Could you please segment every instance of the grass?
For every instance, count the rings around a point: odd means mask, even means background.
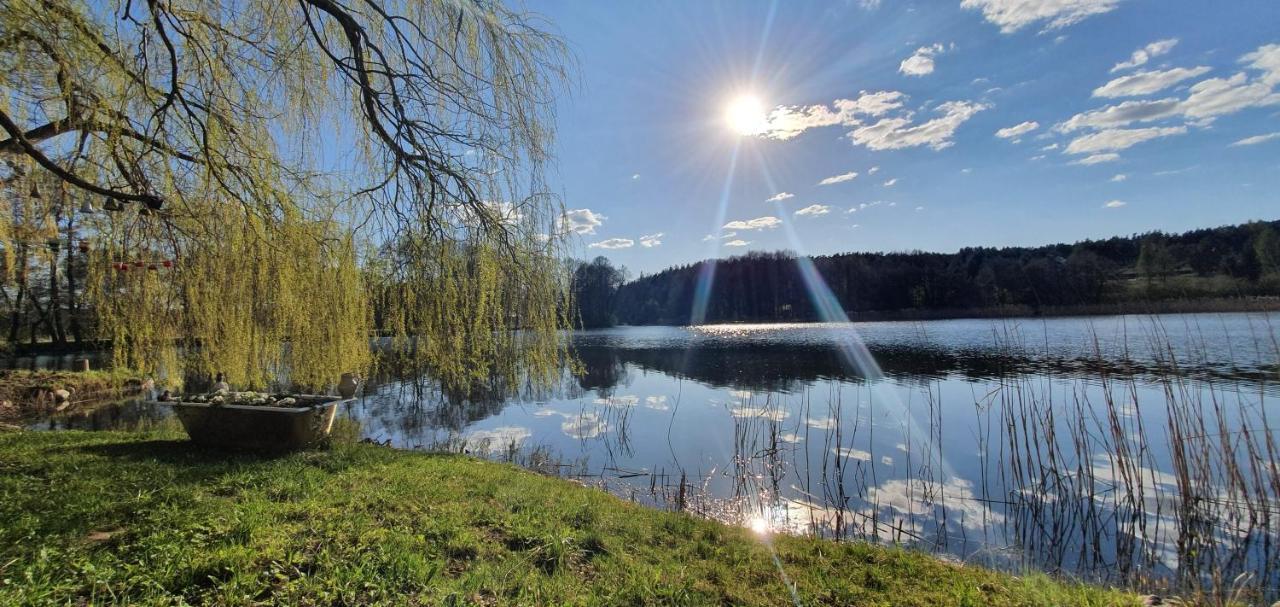
[[[289,605],[385,605],[520,604],[618,605],[657,604],[781,605],[793,603],[779,565],[804,605],[1137,605],[1135,595],[1051,580],[1043,575],[1017,577],[945,562],[921,553],[863,544],[779,536],[766,542],[748,531],[681,514],[645,509],[601,492],[506,465],[455,455],[431,455],[355,444],[273,458],[199,451],[170,430],[139,433],[0,433],[0,604]]]

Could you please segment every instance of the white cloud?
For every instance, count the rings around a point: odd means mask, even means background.
[[[1039,151],[1050,151],[1058,149],[1059,145],[1058,143],[1054,143],[1041,147]]]
[[[920,47],[909,57],[900,63],[899,72],[905,75],[912,76],[923,76],[932,73],[935,68],[934,57],[944,52],[944,46],[938,42],[932,45]]]
[[[1093,91],[1092,96],[1110,98],[1148,95],[1163,90],[1183,81],[1200,76],[1210,71],[1210,67],[1204,66],[1185,68],[1180,67],[1164,70],[1142,71],[1116,78],[1099,87]]]
[[[1026,121],[1014,126],[1000,129],[995,134],[996,137],[1004,139],[1016,138],[1021,136],[1036,129],[1040,126],[1038,122],[1034,121]]]
[[[724,225],[722,229],[731,230],[753,230],[772,229],[781,225],[781,221],[777,217],[769,216],[765,216],[749,220],[745,220],[732,221]]]
[[[636,180],[640,179],[640,174],[636,173],[635,175],[634,173],[631,177],[632,180]]]
[[[855,99],[837,99],[832,105],[782,106],[775,108],[770,114],[760,136],[777,140],[789,140],[810,129],[833,126],[857,127],[846,134],[855,145],[863,145],[873,150],[898,149],[926,145],[938,151],[953,144],[951,138],[958,127],[978,112],[988,109],[989,105],[971,101],[947,101],[936,106],[935,111],[939,116],[924,123],[914,124],[915,111],[904,109],[906,95],[896,91],[863,92]],[[864,123],[864,118],[880,118],[877,122],[869,125]],[[893,116],[885,115],[895,111]]]
[[[1071,162],[1071,164],[1082,165],[1092,165],[1116,161],[1120,158],[1118,154],[1114,153],[1107,153],[1103,154],[1096,154]]]
[[[918,211],[922,211],[926,208],[923,206],[918,206],[913,210]]]
[[[1280,44],[1270,44],[1261,46],[1256,50],[1241,57],[1240,61],[1253,68],[1264,72],[1263,81],[1273,85],[1280,84]]]
[[[635,243],[633,240],[624,238],[612,238],[598,242],[592,243],[587,246],[590,248],[615,249],[631,248]]]
[[[1153,42],[1140,49],[1133,52],[1129,61],[1116,64],[1110,71],[1113,73],[1123,70],[1140,66],[1145,64],[1151,59],[1168,53],[1178,43],[1178,39],[1174,38]]]
[[[1110,12],[1119,4],[1119,0],[962,0],[961,8],[981,10],[986,20],[1000,27],[1002,33],[1012,33],[1032,23],[1047,22],[1044,29],[1049,30],[1058,29],[1074,24],[1094,15]]]
[[[707,235],[701,240],[705,242],[721,239],[729,239],[737,236],[737,232],[725,232],[718,236],[711,234]]]
[[[944,115],[932,120],[913,126],[910,113],[905,117],[885,118],[874,124],[860,127],[848,133],[854,144],[863,145],[873,150],[898,149],[926,145],[935,150],[940,150],[953,145],[952,137],[959,126],[979,112],[991,108],[987,104],[965,101],[948,101],[937,106],[937,111]]]
[[[752,243],[748,241],[740,240],[741,239],[736,239],[724,243],[724,247],[744,247]]]
[[[1093,154],[1101,152],[1114,152],[1126,149],[1139,143],[1158,138],[1183,134],[1188,131],[1184,125],[1174,127],[1156,127],[1133,129],[1113,129],[1101,131],[1078,137],[1070,142],[1065,150],[1066,154]]]
[[[830,185],[850,181],[857,177],[858,173],[850,171],[846,173],[825,178],[820,181],[818,185]]]
[[[880,170],[880,166],[874,166],[869,169],[868,169],[867,173],[868,175],[872,175],[876,173]]]
[[[606,217],[589,209],[574,209],[565,212],[562,223],[566,230],[582,235],[588,235],[595,234],[595,229],[601,225]]]
[[[1085,128],[1099,130],[1126,126],[1135,122],[1147,122],[1170,118],[1181,118],[1193,126],[1204,126],[1220,116],[1237,112],[1249,108],[1280,104],[1280,94],[1274,90],[1280,83],[1280,45],[1265,45],[1239,58],[1248,68],[1262,73],[1251,78],[1246,72],[1239,72],[1229,77],[1210,78],[1196,83],[1189,88],[1185,100],[1172,97],[1156,100],[1133,100],[1080,113],[1054,127],[1055,131],[1064,133]],[[1128,83],[1141,91],[1150,90],[1159,83],[1148,85],[1132,80]],[[1143,72],[1142,74],[1178,74],[1179,68],[1162,72]],[[1103,87],[1099,91],[1120,82],[1124,78],[1114,80]],[[1121,88],[1112,87],[1113,93]]]
[[[1140,100],[1126,101],[1119,104],[1079,113],[1067,120],[1054,126],[1054,130],[1061,133],[1067,133],[1081,129],[1104,129],[1125,126],[1134,122],[1153,121],[1178,115],[1181,109],[1181,102],[1173,97],[1159,100]]]
[[[1108,181],[1115,182],[1122,182],[1128,179],[1126,174],[1116,174]]]
[[[790,193],[786,192],[781,192],[767,199],[766,198],[766,202],[780,202],[787,199],[794,197],[794,195]]]
[[[1245,73],[1238,73],[1229,78],[1214,78],[1202,81],[1192,86],[1188,97],[1180,106],[1181,112],[1190,119],[1205,119],[1236,112],[1249,107],[1271,105],[1280,103],[1280,95],[1272,91],[1276,83],[1266,81],[1270,74],[1250,82]]]
[[[861,203],[858,205],[851,207],[844,212],[851,214],[871,208],[883,205],[894,206],[897,204],[893,202],[888,202],[881,200],[865,203]]]
[[[876,117],[902,107],[905,94],[895,91],[885,91],[871,92],[862,91],[857,99],[836,99],[830,107],[823,105],[801,106],[779,106],[770,113],[763,133],[765,137],[780,140],[790,139],[809,129],[836,125],[851,126],[861,124],[860,116]]]
[[[828,205],[814,204],[796,211],[795,210],[795,215],[800,216],[818,216],[828,214],[832,208]]]
[[[642,247],[650,248],[656,247],[662,244],[661,238],[664,236],[664,233],[657,233],[653,234],[640,236],[639,243]]]
[[[1230,144],[1232,146],[1243,146],[1256,145],[1280,138],[1280,131],[1271,133],[1247,137]]]
[[[898,182],[898,178],[892,178],[882,183],[883,187],[892,187]]]
[[[1107,202],[1102,206],[1105,208],[1119,208],[1127,205],[1127,203],[1123,201],[1117,200],[1112,200]]]

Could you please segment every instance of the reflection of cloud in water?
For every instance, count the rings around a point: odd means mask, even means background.
[[[753,392],[748,390],[730,390],[729,394],[736,398],[744,400],[749,399],[753,396]]]
[[[782,433],[778,438],[784,442],[791,443],[798,443],[804,441],[805,437],[795,433]]]
[[[560,429],[567,435],[573,438],[580,439],[594,438],[609,431],[608,422],[594,413],[584,413],[576,417],[567,416]]]
[[[817,529],[832,532],[839,526],[855,529],[858,534],[865,538],[888,543],[904,542],[909,543],[914,539],[923,537],[925,532],[923,519],[891,519],[887,517],[874,517],[867,511],[855,512],[817,504],[806,500],[787,500],[781,507],[781,513],[773,515],[775,520],[780,520],[777,526],[795,534],[803,534]]]
[[[839,422],[834,418],[828,417],[826,418],[808,418],[806,421],[807,425],[813,428],[821,430],[832,430],[836,428]]]
[[[730,409],[730,413],[735,417],[744,418],[757,418],[766,419],[777,422],[781,422],[789,416],[788,412],[780,409],[749,407],[738,407]]]
[[[467,446],[474,451],[492,454],[501,453],[513,447],[517,448],[527,439],[531,436],[531,431],[527,428],[515,426],[504,426],[488,430],[478,430],[464,435],[464,440]]]
[[[564,415],[558,411],[548,408],[540,408],[532,414],[537,417],[549,417],[551,416]]]
[[[840,457],[869,462],[872,458],[872,456],[869,452],[850,447],[842,447],[838,448],[833,448],[831,452]]]
[[[881,463],[886,466],[892,466],[894,461],[892,457],[886,455],[881,457]]]
[[[669,410],[668,399],[664,394],[663,396],[649,396],[645,398],[644,405],[647,408],[662,411]]]
[[[972,482],[954,476],[941,486],[934,481],[894,479],[869,489],[866,500],[882,511],[887,508],[900,514],[921,516],[930,515],[939,507],[960,515],[959,519],[965,528],[973,530],[982,530],[985,526],[1003,523],[1003,515],[988,508],[974,495]]]
[[[639,397],[634,395],[621,395],[604,398],[597,398],[593,400],[594,404],[613,407],[635,407],[639,402]]]
[[[1091,474],[1095,480],[1101,481],[1115,485],[1130,482],[1121,476],[1121,471],[1111,463],[1109,457],[1103,453],[1094,454],[1091,470]],[[1140,474],[1142,483],[1152,483],[1170,488],[1176,488],[1178,480],[1173,475],[1145,467],[1130,468]]]

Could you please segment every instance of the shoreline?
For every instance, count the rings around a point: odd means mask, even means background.
[[[884,311],[846,311],[850,323],[877,322],[985,319],[1042,319],[1107,316],[1204,314],[1223,313],[1263,313],[1280,312],[1280,297],[1243,298],[1161,301],[1068,306],[1050,306],[1037,309],[1027,306],[1016,305],[991,308],[915,309]],[[798,319],[748,319],[702,323],[711,325],[754,324],[819,324],[826,320]],[[654,326],[688,327],[697,325],[669,323],[656,323],[648,325],[617,325],[613,327],[596,327],[595,329]]]

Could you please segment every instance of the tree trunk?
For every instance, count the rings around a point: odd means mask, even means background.
[[[68,249],[65,261],[65,267],[67,290],[67,310],[71,335],[73,340],[78,344],[82,342],[82,332],[80,322],[79,306],[76,294],[76,283],[74,261],[76,249],[72,242],[74,234],[74,214],[70,214],[68,218],[66,233]]]
[[[27,287],[26,273],[27,265],[27,245],[19,244],[15,262],[19,264],[16,272],[17,286],[18,287],[12,311],[8,340],[10,344],[18,341],[24,313],[24,303]]]
[[[50,297],[48,311],[49,326],[51,338],[58,346],[66,346],[66,337],[62,319],[62,313],[58,274],[58,250],[54,248],[50,260],[49,284],[50,290]]]

